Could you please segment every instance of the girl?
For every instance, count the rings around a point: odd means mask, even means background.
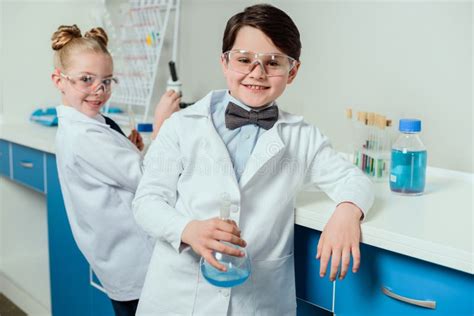
[[[134,315],[151,255],[153,244],[144,232],[138,227],[133,218],[131,204],[142,173],[142,155],[139,149],[143,148],[143,143],[139,134],[134,130],[127,139],[116,123],[100,114],[100,110],[110,97],[114,85],[118,81],[113,76],[113,60],[107,49],[107,36],[103,28],[94,28],[82,36],[78,26],[59,26],[52,38],[55,70],[52,75],[52,81],[61,93],[63,105],[58,107],[59,126],[56,139],[57,163],[60,182],[69,221],[75,240],[111,299],[116,315]],[[179,109],[179,96],[172,91],[165,93],[155,111],[153,136],[155,136],[164,120]]]

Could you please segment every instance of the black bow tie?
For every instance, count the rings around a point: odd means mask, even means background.
[[[278,107],[274,105],[257,112],[253,110],[248,111],[229,101],[225,114],[225,123],[227,128],[232,130],[248,124],[254,124],[259,126],[267,130],[273,127],[273,126],[278,119]]]

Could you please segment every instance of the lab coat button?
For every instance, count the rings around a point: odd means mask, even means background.
[[[229,297],[230,295],[230,290],[222,290],[222,295],[225,297]]]

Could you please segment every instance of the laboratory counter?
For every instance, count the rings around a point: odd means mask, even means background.
[[[295,217],[295,267],[297,283],[297,296],[299,300],[298,315],[312,314],[311,308],[317,306],[340,315],[351,314],[358,309],[362,315],[369,310],[375,313],[391,308],[403,314],[418,314],[419,310],[411,310],[412,304],[432,309],[437,303],[409,299],[397,294],[392,295],[389,287],[383,287],[381,295],[379,281],[385,276],[392,276],[398,280],[402,277],[384,269],[388,266],[400,273],[405,273],[408,280],[405,285],[395,286],[403,292],[410,292],[416,284],[425,289],[435,289],[434,293],[424,294],[417,292],[411,296],[438,297],[438,314],[458,307],[465,311],[473,311],[474,307],[470,299],[458,304],[458,300],[473,291],[473,240],[472,236],[473,220],[472,198],[473,194],[473,174],[428,167],[426,193],[420,196],[402,196],[390,192],[388,183],[375,183],[376,197],[375,203],[362,224],[362,260],[361,271],[356,274],[350,273],[346,279],[340,283],[318,278],[319,261],[314,259],[318,238],[336,205],[322,192],[303,191],[297,198]],[[74,307],[79,314],[92,310],[104,316],[111,311],[110,303],[101,292],[100,284],[76,247],[68,226],[56,171],[54,140],[57,128],[47,127],[29,122],[16,123],[0,123],[0,165],[3,176],[46,195],[49,249],[49,262],[51,274],[51,307],[53,315],[60,315]],[[37,154],[42,156],[38,172],[43,174],[37,184],[32,182],[35,177],[29,174],[35,171],[27,169],[23,180],[21,166],[15,162],[21,154]],[[90,291],[98,291],[90,294],[92,307],[72,300],[69,294]],[[309,307],[307,313],[302,309],[307,302]],[[374,284],[378,289],[371,288],[366,284]],[[416,282],[418,276],[425,276]],[[65,247],[66,239],[69,246]]]
[[[376,199],[374,205],[361,225],[363,243],[431,262],[468,273],[474,274],[472,229],[473,225],[473,207],[472,203],[474,174],[428,167],[426,191],[422,196],[404,196],[392,193],[389,189],[388,183],[375,183]],[[29,122],[11,124],[0,124],[0,139],[26,146],[41,151],[54,154],[56,128],[47,127]],[[321,232],[336,205],[323,193],[309,191],[300,193],[297,200],[295,223]]]

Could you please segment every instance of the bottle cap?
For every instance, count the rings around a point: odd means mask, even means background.
[[[140,132],[152,132],[153,130],[153,124],[151,123],[138,123],[137,126],[137,131]]]
[[[402,132],[420,132],[421,130],[421,120],[417,119],[400,119],[399,124],[399,131]]]

